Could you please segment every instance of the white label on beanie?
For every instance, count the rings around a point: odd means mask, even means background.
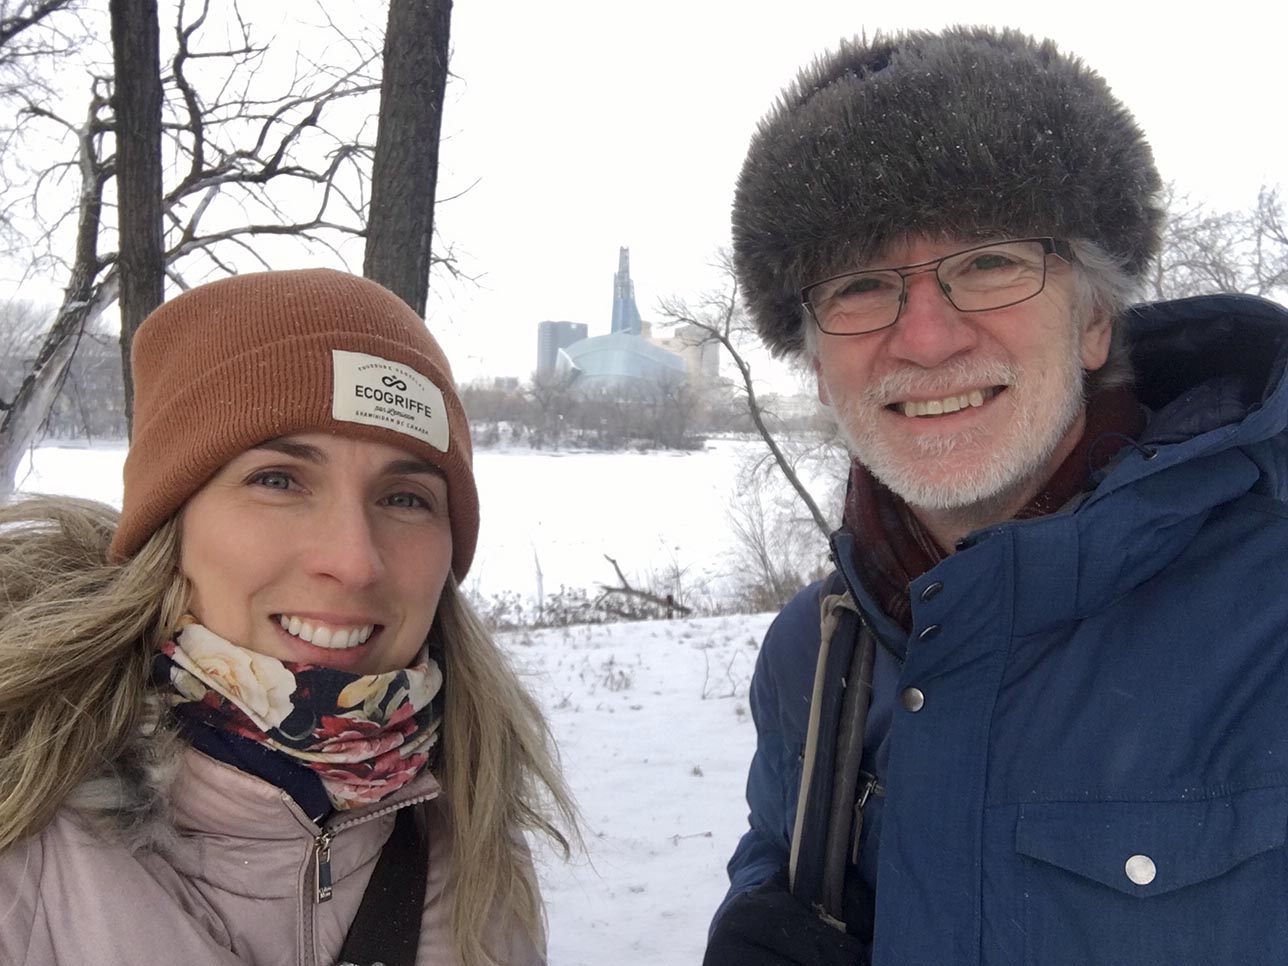
[[[333,418],[337,420],[387,428],[421,440],[445,453],[449,444],[449,424],[442,391],[427,378],[408,366],[372,355],[333,349]]]

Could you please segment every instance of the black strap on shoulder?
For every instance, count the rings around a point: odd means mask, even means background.
[[[828,644],[824,669],[816,668],[816,675],[822,672],[825,686],[819,695],[819,725],[808,787],[800,790],[804,813],[799,822],[801,831],[800,842],[796,844],[796,860],[792,878],[792,892],[810,907],[821,905],[828,829],[833,797],[834,771],[838,732],[844,695],[844,683],[853,660],[858,628],[857,614],[843,608]],[[846,587],[839,573],[835,573],[822,592],[827,596],[844,594]]]
[[[855,611],[842,607],[828,647],[819,715],[819,728],[809,790],[804,794],[806,813],[802,820],[792,893],[843,929],[844,872],[857,845],[851,838],[858,833],[856,806],[859,798],[859,771],[871,692],[876,640]],[[846,586],[838,573],[823,593],[845,593]]]
[[[425,832],[422,807],[408,806],[397,810],[393,831],[382,849],[340,954],[340,966],[415,966],[424,909],[424,900],[429,870],[427,837]]]
[[[822,908],[836,919],[843,919],[845,876],[852,856],[857,859],[864,801],[860,799],[859,781],[867,719],[871,701],[875,653],[875,638],[866,625],[861,625],[846,680],[846,686],[837,731],[831,808],[828,821],[823,873]]]

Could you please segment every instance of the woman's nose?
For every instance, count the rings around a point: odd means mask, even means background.
[[[368,586],[385,572],[384,555],[378,535],[366,507],[360,503],[343,500],[327,502],[321,513],[315,515],[308,523],[314,532],[306,536],[310,540],[308,566],[313,572],[330,577],[347,586]]]

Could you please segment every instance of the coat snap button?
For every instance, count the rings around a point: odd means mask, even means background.
[[[943,589],[944,585],[939,581],[934,581],[925,587],[921,593],[920,598],[923,602],[927,602],[938,596]]]
[[[901,695],[901,703],[903,708],[909,712],[914,713],[919,711],[924,707],[925,699],[923,692],[915,687],[909,687],[904,690]]]
[[[1127,859],[1125,866],[1125,873],[1131,882],[1140,886],[1146,886],[1153,882],[1157,873],[1156,865],[1149,856],[1142,854],[1136,854]]]
[[[918,640],[923,641],[927,641],[937,636],[941,629],[941,625],[936,624],[932,624],[923,629],[918,636]]]

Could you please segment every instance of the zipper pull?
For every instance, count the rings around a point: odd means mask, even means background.
[[[858,864],[861,844],[861,835],[863,827],[863,811],[870,796],[875,793],[879,796],[884,794],[884,790],[880,785],[875,775],[869,775],[860,790],[854,807],[853,836],[853,842],[850,860],[852,864]]]
[[[315,841],[316,879],[316,888],[315,901],[320,904],[332,899],[332,880],[330,846],[334,834],[330,831],[323,831]]]

